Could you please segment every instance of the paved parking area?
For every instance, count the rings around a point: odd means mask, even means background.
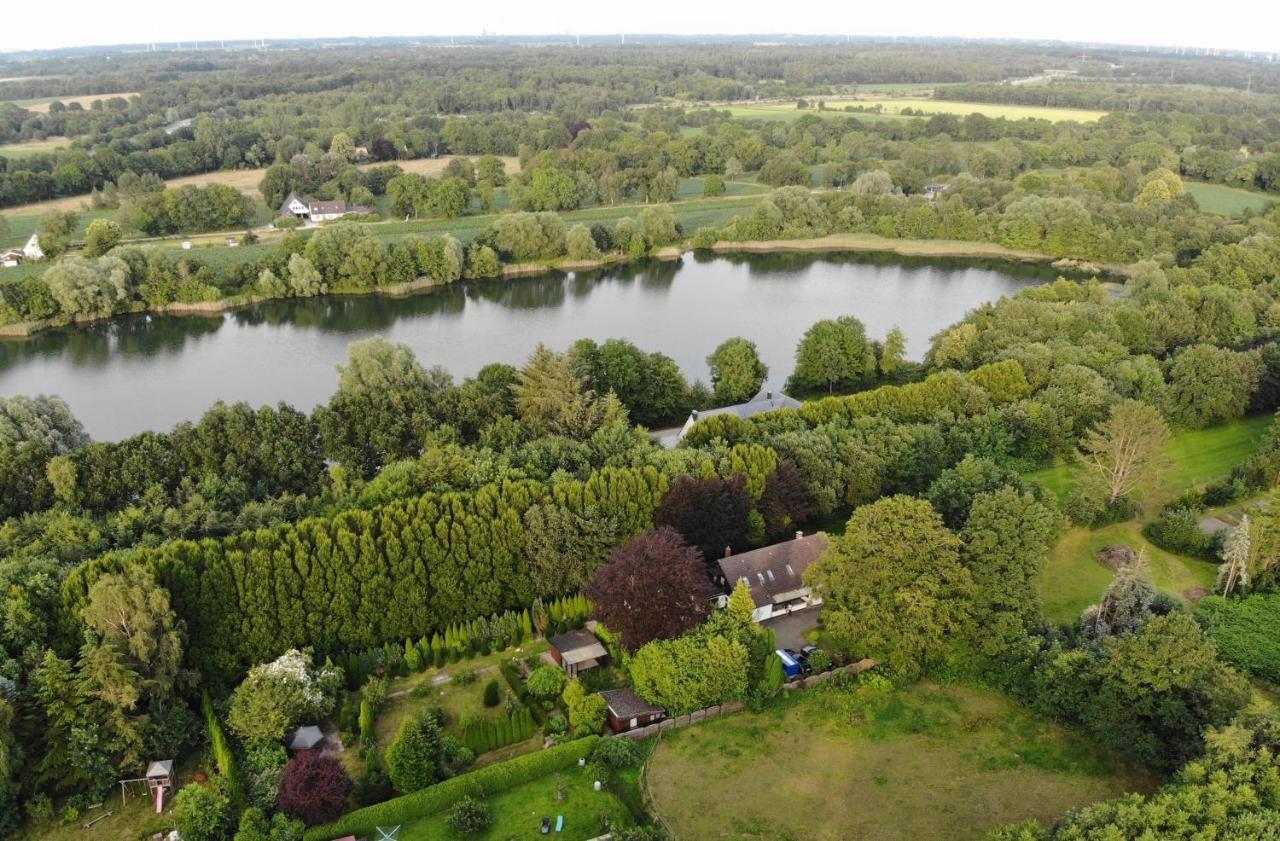
[[[821,607],[814,606],[777,618],[764,621],[762,625],[775,631],[779,648],[790,648],[797,651],[809,642],[803,634],[817,627]]]

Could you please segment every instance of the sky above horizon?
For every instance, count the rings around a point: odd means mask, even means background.
[[[210,44],[221,39],[366,37],[400,35],[550,34],[602,34],[628,31],[677,34],[814,33],[865,36],[947,36],[971,38],[1020,38],[1280,52],[1276,5],[1268,0],[1248,0],[1230,5],[1230,15],[1187,14],[1174,5],[1163,6],[1096,0],[1038,6],[1013,0],[975,0],[969,3],[932,0],[877,5],[797,0],[783,4],[733,4],[724,1],[650,0],[639,7],[588,0],[560,0],[552,5],[522,3],[410,4],[386,3],[370,8],[370,14],[353,15],[351,3],[319,0],[304,5],[225,0],[207,8],[154,0],[118,0],[114,3],[67,0],[47,23],[14,30],[6,49],[31,49],[156,42],[172,46],[176,41]]]

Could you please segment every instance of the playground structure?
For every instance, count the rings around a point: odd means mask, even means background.
[[[144,783],[150,795],[154,800],[156,813],[160,814],[163,810],[164,801],[166,792],[172,792],[174,787],[173,776],[173,760],[156,760],[149,764],[143,777],[124,779],[118,781],[121,787],[122,805],[127,802],[127,796],[131,789],[136,789],[141,795],[141,788]]]

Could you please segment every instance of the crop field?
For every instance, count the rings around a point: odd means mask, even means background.
[[[0,157],[15,158],[22,158],[64,147],[69,143],[69,138],[63,137],[49,137],[44,140],[5,144],[0,145]]]
[[[747,118],[792,120],[806,114],[828,117],[852,116],[876,120],[899,119],[904,107],[926,114],[951,114],[963,116],[973,113],[980,113],[993,118],[1002,117],[1013,120],[1032,118],[1059,122],[1063,121],[1094,122],[1107,113],[1093,110],[967,102],[896,96],[892,97],[860,96],[855,99],[826,99],[826,109],[816,109],[816,98],[810,108],[798,109],[794,103],[732,106],[728,109],[736,116]],[[847,104],[867,108],[880,106],[880,112],[847,112],[842,110]]]
[[[26,110],[38,113],[47,113],[52,102],[59,101],[67,105],[77,103],[86,108],[96,101],[117,98],[123,98],[127,99],[139,95],[135,92],[126,92],[64,97],[54,97],[25,100],[14,100],[13,102]]]
[[[1249,210],[1260,211],[1270,203],[1280,202],[1280,196],[1274,196],[1224,185],[1193,182],[1185,182],[1185,188],[1196,200],[1201,210],[1219,215],[1238,216]]]
[[[665,733],[646,767],[648,792],[654,809],[681,839],[773,839],[780,841],[911,840],[924,838],[981,839],[997,825],[1034,818],[1046,823],[1074,807],[1127,792],[1150,790],[1154,781],[1104,751],[1083,735],[1039,717],[1001,695],[964,686],[922,684],[886,692],[835,689],[831,684],[805,691],[760,713],[740,713]]]

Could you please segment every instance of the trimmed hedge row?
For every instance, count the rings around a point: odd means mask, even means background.
[[[481,799],[512,789],[527,782],[570,767],[589,755],[601,737],[593,735],[452,778],[413,793],[349,813],[333,823],[311,828],[304,834],[304,841],[327,841],[349,835],[372,835],[376,827],[404,824],[419,818],[440,813],[465,797]]]

